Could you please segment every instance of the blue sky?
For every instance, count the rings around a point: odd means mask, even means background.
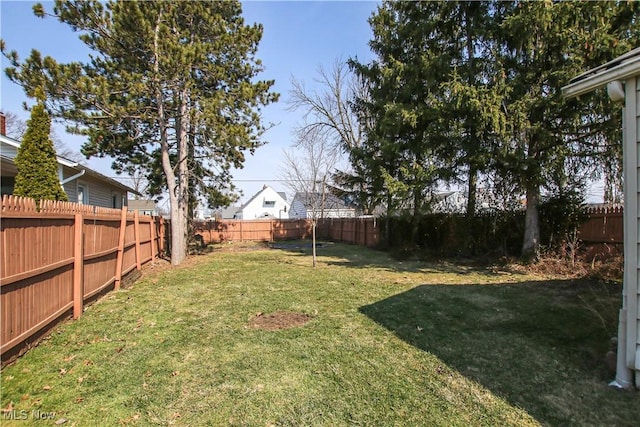
[[[291,77],[295,77],[311,88],[319,66],[329,69],[335,60],[355,57],[367,63],[372,57],[367,44],[371,37],[371,31],[367,21],[376,8],[377,3],[368,1],[305,1],[287,2],[265,1],[244,1],[243,14],[247,24],[257,22],[263,25],[264,31],[258,54],[265,68],[262,79],[275,79],[274,91],[281,93],[280,101],[264,109],[264,121],[278,124],[264,135],[269,143],[257,150],[255,156],[248,156],[244,169],[234,172],[235,184],[245,192],[241,201],[246,201],[266,183],[279,191],[287,191],[283,183],[277,181],[280,175],[282,152],[293,142],[292,131],[300,119],[300,113],[287,111]],[[22,58],[27,57],[33,48],[62,62],[87,59],[88,51],[69,27],[52,18],[40,19],[34,16],[31,9],[34,2],[1,0],[0,5],[0,33],[6,44],[8,50],[16,50]],[[31,103],[24,95],[22,88],[10,82],[3,72],[8,63],[2,58],[2,78],[0,84],[0,109],[17,114],[26,121],[29,114],[22,109],[23,102]],[[57,133],[70,149],[78,151],[83,141],[80,137],[65,134],[62,127],[56,127]],[[106,175],[116,176],[110,168],[110,161],[103,159],[89,159],[86,164]],[[52,11],[53,2],[42,2],[46,10]]]

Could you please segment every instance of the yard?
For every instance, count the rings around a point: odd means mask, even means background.
[[[212,254],[193,257],[182,268],[147,270],[141,280],[90,305],[82,318],[56,328],[50,337],[2,372],[3,425],[163,425],[334,426],[439,425],[444,426],[495,425],[636,425],[640,417],[640,393],[619,392],[606,386],[611,376],[603,361],[611,336],[615,334],[620,286],[520,274],[502,269],[442,263],[397,262],[384,253],[354,246],[330,244],[319,247],[319,267],[310,268],[309,247],[292,245],[279,249],[252,247],[215,250]]]

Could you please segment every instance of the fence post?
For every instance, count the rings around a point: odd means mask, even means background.
[[[270,240],[272,243],[275,239],[274,238],[274,221],[276,220],[270,220],[269,225],[270,223]]]
[[[150,221],[149,223],[150,229],[151,249],[152,261],[156,258],[157,254],[156,241],[156,218],[152,216]]]
[[[140,236],[139,217],[139,213],[136,209],[134,212],[134,228],[135,240],[136,262],[136,269],[141,271],[141,265],[140,242]]]
[[[123,206],[121,210],[121,217],[119,233],[118,247],[116,267],[115,283],[114,287],[117,291],[121,286],[122,273],[123,261],[125,238],[126,234],[127,218],[127,207]]]
[[[165,253],[165,249],[164,232],[164,226],[165,226],[163,217],[159,217],[158,221],[160,221],[160,242],[158,242],[158,247],[160,251],[160,252],[164,257]]]
[[[364,219],[363,220],[363,244],[366,248],[368,246],[367,243],[367,224],[368,222],[366,218]]]
[[[77,213],[74,217],[74,263],[73,286],[73,298],[74,302],[73,307],[73,318],[77,319],[81,316],[83,311],[84,285],[83,281],[84,277],[83,266],[84,262],[83,239],[84,218],[82,213]]]

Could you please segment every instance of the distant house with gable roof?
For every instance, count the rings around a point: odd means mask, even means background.
[[[271,218],[274,219],[289,219],[289,214],[290,206],[286,199],[286,194],[283,192],[276,192],[271,186],[266,185],[235,212],[235,218],[241,220],[251,220]]]

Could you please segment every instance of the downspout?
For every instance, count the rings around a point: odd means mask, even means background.
[[[79,178],[85,174],[86,170],[83,169],[82,171],[77,174],[72,176],[65,179],[61,179],[60,183],[63,185]]]
[[[610,386],[623,389],[633,389],[633,377],[632,370],[628,368],[626,361],[627,347],[627,319],[628,309],[627,292],[629,284],[632,279],[630,262],[637,262],[629,257],[630,252],[627,248],[630,243],[625,240],[624,251],[625,257],[622,296],[622,307],[619,312],[618,333],[616,368],[616,375],[615,380],[609,383]],[[631,154],[626,149],[628,140],[627,133],[627,120],[626,115],[627,107],[623,106],[622,118],[623,140],[623,149],[624,163],[623,167],[625,175],[625,188],[624,193],[626,201],[632,201],[628,191],[629,186],[627,178],[631,176],[631,171],[626,162],[636,159],[628,159]],[[625,98],[624,89],[621,82],[616,80],[607,84],[607,91],[611,100],[615,102],[624,102]],[[629,210],[625,208],[624,233],[625,236],[630,236],[628,228],[629,225],[626,217],[629,215]],[[630,204],[625,203],[627,208]]]

